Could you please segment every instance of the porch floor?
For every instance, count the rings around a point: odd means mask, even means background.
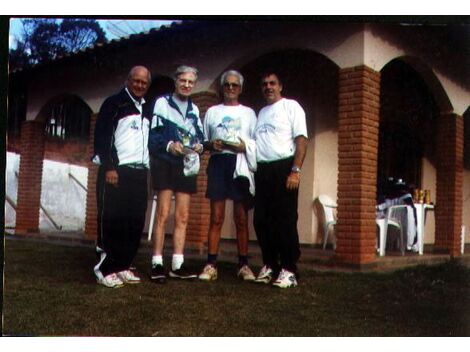
[[[407,251],[403,257],[399,252],[388,251],[384,257],[377,256],[377,260],[370,265],[358,266],[340,265],[334,261],[334,250],[327,247],[326,251],[317,245],[301,245],[301,257],[298,264],[300,269],[304,267],[312,267],[316,270],[324,271],[355,272],[359,271],[368,272],[380,272],[391,271],[417,265],[434,265],[446,262],[452,259],[450,255],[445,253],[433,253],[433,246],[426,245],[422,256]],[[39,241],[46,241],[62,245],[94,247],[95,241],[87,238],[82,232],[58,232],[19,234],[11,234],[6,232],[5,237],[9,239]],[[237,262],[237,245],[235,239],[222,239],[220,243],[219,256],[219,261]],[[262,266],[261,251],[256,241],[249,241],[249,262],[255,266]],[[206,260],[206,247],[200,248],[188,242],[184,253],[188,258]],[[466,244],[464,254],[455,259],[470,268],[470,244]],[[147,240],[147,234],[143,234],[139,251],[148,252],[150,258],[153,244]],[[165,243],[165,256],[170,256],[172,252],[172,246],[171,235],[167,235]]]

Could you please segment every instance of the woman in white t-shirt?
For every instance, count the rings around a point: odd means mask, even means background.
[[[206,197],[210,199],[211,209],[210,225],[208,233],[208,254],[207,263],[199,276],[201,280],[209,281],[217,279],[217,269],[216,264],[220,238],[225,212],[225,203],[227,199],[233,200],[234,216],[238,244],[239,262],[237,274],[241,279],[252,282],[255,278],[248,264],[247,258],[248,246],[248,211],[252,204],[254,193],[254,177],[253,173],[256,169],[256,147],[253,137],[256,121],[256,116],[253,110],[239,103],[238,98],[242,91],[243,77],[239,72],[232,70],[222,73],[221,82],[224,102],[208,109],[203,123],[205,139],[204,147],[212,151],[207,170],[208,182]]]

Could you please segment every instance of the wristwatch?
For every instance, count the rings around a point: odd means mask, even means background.
[[[291,168],[291,172],[295,173],[299,173],[301,172],[301,168],[297,167],[298,166],[294,166]]]

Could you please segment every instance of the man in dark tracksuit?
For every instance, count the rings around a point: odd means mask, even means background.
[[[148,137],[151,114],[145,103],[144,97],[151,83],[151,78],[149,70],[142,66],[136,66],[131,69],[126,81],[125,86],[119,93],[106,99],[100,109],[95,127],[94,148],[94,162],[100,164],[97,181],[98,231],[96,252],[99,256],[99,263],[93,268],[98,283],[111,288],[121,287],[125,283],[139,283],[141,279],[130,270],[131,264],[137,252],[144,225],[147,203],[147,172],[149,167],[148,146]]]

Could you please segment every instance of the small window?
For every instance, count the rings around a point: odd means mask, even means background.
[[[46,125],[46,132],[49,137],[65,140],[73,139],[88,140],[89,136],[91,109],[80,99],[76,97],[70,96],[53,103],[46,111],[47,116]]]

